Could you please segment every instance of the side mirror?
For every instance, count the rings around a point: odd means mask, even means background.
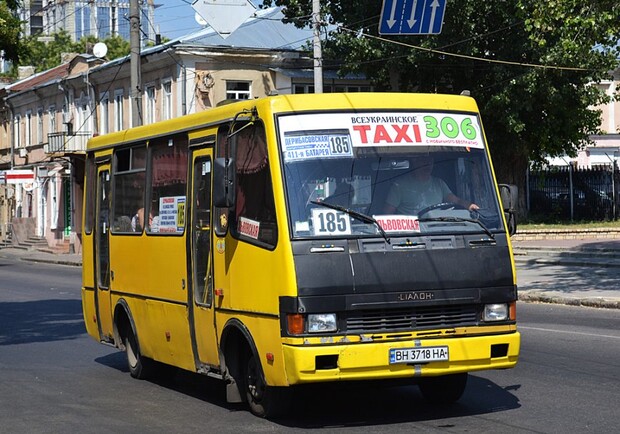
[[[511,236],[515,234],[517,229],[516,207],[518,202],[518,188],[516,185],[506,184],[500,184],[499,187],[502,206],[505,216],[508,228],[508,232]]]
[[[223,208],[234,207],[236,200],[236,181],[235,162],[233,158],[214,158],[213,183],[213,206]]]

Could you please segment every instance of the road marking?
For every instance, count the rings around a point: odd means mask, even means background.
[[[550,329],[533,327],[523,326],[518,326],[518,329],[522,329],[531,330],[551,332],[569,334],[580,335],[594,337],[599,337],[616,339],[620,339],[620,336],[607,335],[603,335],[590,333],[577,332],[561,330]]]

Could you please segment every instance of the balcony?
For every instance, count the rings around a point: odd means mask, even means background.
[[[81,153],[85,152],[88,139],[93,135],[89,132],[78,132],[71,134],[65,132],[49,133],[48,136],[48,143],[45,147],[45,151],[47,154],[68,153]]]

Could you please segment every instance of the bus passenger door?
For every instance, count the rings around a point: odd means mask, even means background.
[[[96,223],[95,232],[95,247],[94,252],[95,258],[95,300],[97,312],[97,320],[99,331],[100,339],[104,341],[111,342],[113,338],[113,332],[110,291],[110,273],[109,240],[110,222],[109,220],[111,203],[110,198],[111,191],[110,186],[110,164],[98,165],[97,172],[97,187],[96,212],[95,219]]]
[[[192,156],[193,165],[191,191],[192,189],[190,216],[191,240],[189,249],[191,269],[191,297],[188,301],[190,306],[191,335],[195,358],[198,367],[206,365],[219,365],[219,360],[215,324],[213,296],[213,281],[211,245],[212,234],[211,227],[211,190],[212,160],[213,152],[212,147],[194,150]]]

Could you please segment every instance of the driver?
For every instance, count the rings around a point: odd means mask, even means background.
[[[433,159],[430,155],[414,158],[410,163],[410,175],[402,177],[393,183],[388,193],[384,210],[386,214],[418,215],[421,210],[440,203],[452,203],[470,211],[479,210],[479,205],[471,203],[456,196],[442,179],[432,176]]]

